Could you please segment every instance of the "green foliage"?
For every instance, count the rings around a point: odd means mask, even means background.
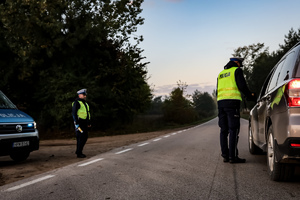
[[[198,118],[197,114],[192,105],[192,102],[185,97],[183,95],[186,89],[187,85],[184,83],[178,83],[178,87],[173,89],[169,97],[165,99],[163,107],[163,112],[165,121],[180,124],[184,124],[192,122],[197,120]]]
[[[216,103],[213,98],[209,93],[205,92],[203,93],[197,90],[193,93],[192,97],[195,109],[198,114],[199,118],[201,119],[205,118],[210,117],[216,114]]]
[[[162,115],[162,111],[163,103],[162,96],[157,96],[159,97],[155,97],[151,102],[151,105],[148,111],[147,110],[147,114],[152,115]]]
[[[263,47],[265,45],[260,43],[242,47],[237,48],[234,52],[233,56],[239,56],[245,58],[245,66],[243,70],[246,77],[246,80],[250,90],[255,92],[258,95],[264,82],[266,78],[272,69],[284,54],[297,43],[300,41],[300,29],[296,32],[292,27],[287,35],[285,35],[284,44],[279,45],[280,49],[274,52],[269,53],[268,48]],[[248,108],[251,108],[254,104],[252,103],[248,103]]]
[[[1,75],[4,80],[1,84],[1,88],[5,86],[4,91],[13,101],[27,112],[35,117],[38,122],[46,128],[68,128],[72,127],[71,105],[76,95],[76,91],[82,88],[88,88],[88,101],[91,107],[93,126],[104,128],[115,125],[119,126],[132,120],[134,115],[143,111],[148,108],[152,97],[150,87],[147,83],[147,63],[142,62],[142,49],[138,48],[138,44],[143,40],[142,36],[132,38],[132,33],[136,32],[138,26],[143,24],[144,19],[138,16],[142,11],[141,6],[142,0],[135,0],[133,4],[129,6],[127,0],[108,1],[104,0],[70,0],[48,1],[44,0],[38,1],[6,0],[6,3],[0,5],[0,50],[9,53],[6,63],[1,63]]]
[[[243,66],[243,70],[245,77],[246,81],[248,82],[253,71],[253,65],[256,59],[263,53],[267,52],[269,48],[265,48],[263,43],[256,43],[258,44],[253,44],[248,46],[238,47],[238,48],[234,50],[234,54],[231,54],[235,57],[241,57],[245,59],[243,63],[244,67]]]
[[[284,41],[285,43],[281,45],[279,45],[280,49],[276,52],[278,55],[278,57],[281,57],[290,49],[297,43],[300,41],[300,30],[299,28],[297,32],[292,28],[289,30],[289,32],[285,37]]]
[[[252,72],[248,81],[249,88],[250,88],[257,94],[259,94],[261,88],[267,76],[271,70],[276,64],[278,61],[279,60],[273,57],[273,56],[266,52],[264,52],[257,58],[256,59],[252,66],[253,68]]]

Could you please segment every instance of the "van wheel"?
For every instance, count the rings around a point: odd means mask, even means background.
[[[253,139],[253,135],[251,127],[251,122],[249,122],[248,131],[248,136],[249,152],[252,154],[261,154],[262,152],[262,151],[258,146],[254,144]]]
[[[20,162],[26,160],[29,156],[30,152],[26,152],[27,151],[23,152],[15,152],[11,154],[10,155],[11,159],[12,159],[17,162]]]
[[[275,155],[276,155],[276,151],[275,144],[274,136],[272,128],[272,126],[271,125],[268,131],[267,151],[267,156],[268,172],[271,179],[271,180],[276,181],[287,181],[291,179],[294,173],[294,171],[295,167],[293,165],[283,164],[278,162]]]

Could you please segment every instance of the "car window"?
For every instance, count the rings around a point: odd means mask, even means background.
[[[259,95],[259,99],[263,97],[264,96],[268,85],[273,72],[275,71],[273,70],[272,70],[267,77],[262,87]]]
[[[281,70],[280,75],[279,73],[278,83],[280,83],[291,78],[292,78],[293,71],[296,60],[295,57],[295,53],[294,51],[287,55],[287,56]]]
[[[272,79],[271,77],[271,81],[270,83],[267,91],[269,91],[276,87],[277,82],[280,72],[280,71],[285,60],[285,59],[283,60],[278,64],[276,69],[274,73],[273,74]]]
[[[296,67],[297,65],[296,69],[297,67],[297,73],[296,71],[295,77],[300,77],[300,52],[299,55],[297,57],[297,62]]]

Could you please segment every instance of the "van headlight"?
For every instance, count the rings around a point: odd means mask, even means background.
[[[35,130],[36,128],[36,122],[35,121],[32,123],[27,124],[27,127],[34,127]]]

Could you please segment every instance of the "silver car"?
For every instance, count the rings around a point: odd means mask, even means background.
[[[248,135],[250,153],[255,154],[267,153],[267,160],[268,170],[271,180],[278,181],[282,181],[289,180],[294,174],[295,165],[300,163],[300,65],[300,43],[298,43],[285,54],[275,66],[267,77],[258,97],[257,103],[250,112]]]

